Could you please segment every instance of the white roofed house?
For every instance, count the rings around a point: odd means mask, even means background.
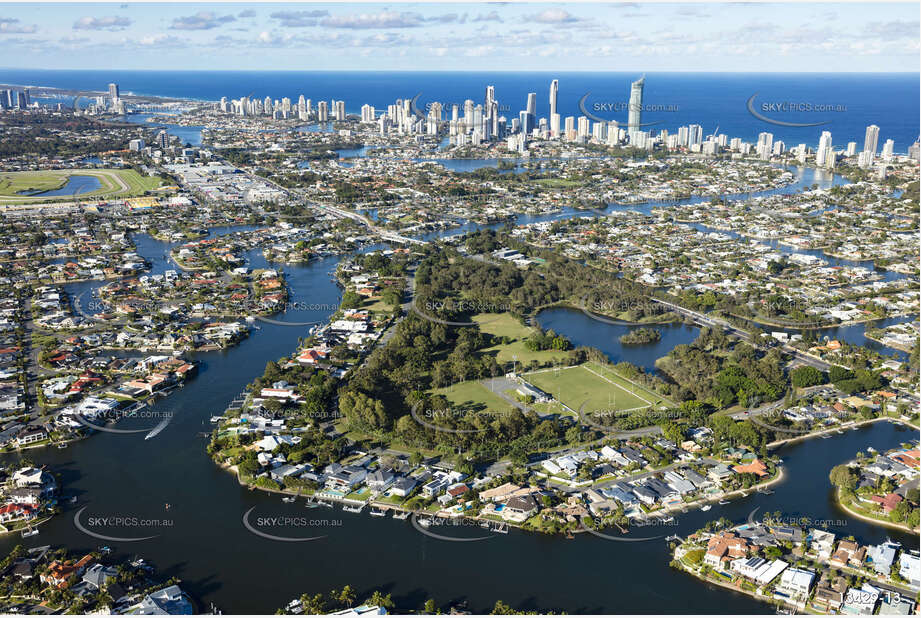
[[[815,578],[815,572],[807,569],[792,568],[788,568],[781,574],[781,578],[777,588],[778,591],[796,601],[803,601],[808,597],[812,584]]]
[[[328,489],[339,491],[350,491],[366,480],[367,474],[367,469],[353,466],[344,466],[339,470],[330,474],[327,476],[326,485]]]
[[[887,541],[878,545],[870,546],[868,554],[870,565],[877,573],[884,576],[888,576],[896,558],[896,555],[900,549],[900,545],[891,541]]]
[[[810,549],[816,552],[820,559],[827,560],[829,559],[833,551],[835,543],[835,534],[829,532],[816,529],[812,529],[809,534],[810,540]]]
[[[913,552],[903,551],[900,557],[899,566],[899,575],[908,582],[911,586],[917,590],[921,585],[921,558],[917,552]]]

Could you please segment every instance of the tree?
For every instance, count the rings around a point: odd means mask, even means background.
[[[834,467],[829,474],[829,479],[834,486],[845,491],[853,492],[856,487],[857,480],[857,476],[849,466],[845,464],[841,464]]]
[[[354,589],[350,585],[346,585],[341,589],[336,596],[336,599],[342,607],[346,608],[353,607],[356,597]]]
[[[304,615],[318,615],[326,613],[326,603],[322,593],[318,593],[312,596],[305,594],[300,597]]]
[[[363,302],[363,298],[354,291],[349,290],[344,293],[340,305],[342,309],[354,309],[360,307]]]
[[[370,598],[366,599],[364,603],[366,605],[375,605],[389,610],[393,608],[394,604],[389,593],[385,595],[379,591],[374,591]]]
[[[512,608],[501,600],[497,600],[491,612],[491,615],[511,615],[516,613],[513,608]]]
[[[791,381],[794,386],[802,388],[822,384],[825,380],[825,375],[819,370],[811,366],[801,366],[791,371],[790,374]]]
[[[829,370],[829,377],[830,381],[836,384],[842,381],[854,378],[854,373],[849,369],[835,365],[833,365]]]

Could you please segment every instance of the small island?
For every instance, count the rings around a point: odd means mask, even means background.
[[[661,340],[661,332],[655,329],[639,328],[622,335],[619,339],[621,344],[630,345],[640,345],[658,342]]]

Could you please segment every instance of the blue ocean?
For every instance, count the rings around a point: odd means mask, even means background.
[[[357,114],[366,102],[379,110],[399,99],[418,97],[416,106],[422,110],[434,101],[462,105],[467,98],[482,104],[488,84],[495,86],[500,113],[512,119],[525,107],[529,91],[537,94],[537,117],[549,117],[549,86],[552,79],[559,79],[559,113],[578,117],[588,111],[593,117],[626,123],[630,85],[642,73],[604,72],[545,73],[541,72],[372,72],[142,71],[0,70],[0,83],[105,91],[108,82],[117,82],[124,93],[205,100],[246,96],[296,99],[300,95],[316,100],[345,99],[347,112]],[[653,123],[646,130],[674,132],[680,125],[701,124],[704,136],[716,132],[754,142],[760,132],[770,132],[789,147],[803,142],[814,148],[822,131],[830,131],[836,149],[854,140],[862,149],[866,126],[873,124],[880,126],[879,145],[893,138],[896,152],[904,153],[919,136],[919,75],[908,73],[868,74],[778,73],[647,73],[645,79],[642,123]],[[809,124],[814,126],[788,126],[761,120],[749,111],[749,105],[762,116],[785,123]]]

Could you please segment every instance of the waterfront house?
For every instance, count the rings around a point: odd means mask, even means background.
[[[757,556],[748,558],[738,558],[730,562],[730,570],[748,579],[753,580],[759,574],[770,567],[770,563],[763,558]]]
[[[802,529],[798,527],[788,526],[782,526],[770,529],[772,533],[780,542],[790,542],[796,546],[801,545],[804,541],[805,535]]]
[[[900,557],[899,568],[899,575],[908,582],[911,586],[917,590],[921,585],[921,558],[917,552],[903,551]]]
[[[299,465],[283,464],[270,471],[270,477],[274,480],[280,482],[289,476],[298,476],[306,470],[307,466],[303,465]]]
[[[746,540],[736,535],[734,532],[725,531],[711,537],[708,541],[707,546],[707,550],[704,556],[704,563],[709,566],[715,569],[720,569],[724,568],[724,562],[728,562],[735,558],[742,558],[747,556],[749,550],[749,546]]]
[[[48,570],[40,576],[40,580],[44,583],[60,588],[65,588],[70,578],[74,576],[80,576],[93,560],[93,556],[88,554],[76,562],[67,561],[63,562],[55,560],[49,566]]]
[[[447,495],[452,499],[459,499],[463,497],[466,492],[470,490],[469,486],[464,483],[459,483],[452,486],[447,487]]]
[[[707,475],[709,479],[715,482],[722,482],[732,477],[733,473],[731,469],[724,463],[719,463],[707,470]]]
[[[393,495],[401,497],[406,497],[410,495],[417,484],[416,480],[410,477],[400,477],[395,480],[391,488],[390,493]]]
[[[18,487],[11,490],[6,494],[9,501],[16,504],[30,505],[35,509],[40,502],[43,494],[42,489],[35,487]]]
[[[873,546],[869,546],[868,557],[870,565],[876,572],[885,577],[889,575],[891,568],[895,561],[896,555],[900,549],[900,545],[894,542],[887,540],[886,542]]]
[[[700,489],[712,485],[712,482],[692,469],[688,468],[681,469],[681,474],[698,489]]]
[[[16,471],[12,476],[13,483],[18,487],[42,486],[53,480],[53,477],[39,468],[31,467],[25,467]]]
[[[833,550],[836,536],[833,533],[816,529],[811,529],[808,536],[810,549],[816,553],[821,560],[829,560]]]
[[[777,591],[786,596],[794,600],[804,600],[808,597],[811,587],[816,575],[814,571],[808,569],[788,568],[781,575],[780,581],[777,587]]]
[[[522,522],[526,520],[538,511],[538,506],[536,501],[532,495],[515,496],[507,501],[502,511],[502,517],[509,521],[518,522]]]
[[[903,500],[902,496],[896,493],[890,493],[884,496],[878,495],[872,495],[866,500],[861,497],[861,501],[867,501],[879,506],[883,513],[887,515],[891,513],[898,505]]]
[[[380,492],[384,491],[396,480],[392,470],[379,468],[368,475],[366,479],[366,484],[371,491]]]
[[[5,523],[18,520],[29,520],[34,519],[37,515],[37,510],[34,505],[26,504],[10,503],[0,507],[0,523]]]
[[[768,564],[766,568],[763,567],[754,577],[754,582],[760,586],[766,586],[776,579],[789,565],[783,560],[776,559]]]
[[[195,612],[192,604],[185,593],[176,585],[172,585],[150,593],[140,602],[128,608],[124,613],[128,615],[191,615]]]
[[[646,479],[645,484],[646,487],[657,494],[659,501],[666,505],[680,502],[681,496],[679,492],[658,478],[653,477]]]
[[[106,567],[98,563],[96,563],[89,567],[81,580],[94,590],[100,590],[104,588],[109,580],[114,579],[117,575],[117,570],[113,567]]]
[[[504,483],[504,484],[494,488],[482,491],[479,494],[479,500],[482,502],[502,502],[508,499],[516,492],[522,488],[518,485],[513,483]]]
[[[673,470],[669,470],[662,476],[668,485],[682,496],[691,493],[695,491],[695,485],[685,478],[679,473]]]
[[[344,466],[339,470],[327,476],[326,487],[331,490],[349,492],[363,482],[367,475],[367,469],[350,466]]]
[[[743,474],[748,473],[753,474],[761,478],[767,476],[768,473],[766,465],[759,459],[754,459],[751,463],[747,464],[737,465],[731,469],[738,474]]]
[[[841,567],[850,566],[858,568],[862,566],[866,556],[866,548],[861,546],[856,542],[847,540],[843,540],[839,542],[837,550],[831,556],[829,561],[832,566]]]
[[[622,504],[625,508],[629,508],[638,504],[638,497],[630,491],[628,486],[619,483],[611,487],[602,490],[602,494]]]
[[[639,500],[639,501],[648,506],[651,506],[657,502],[659,495],[644,485],[639,485],[632,488],[632,492]]]

